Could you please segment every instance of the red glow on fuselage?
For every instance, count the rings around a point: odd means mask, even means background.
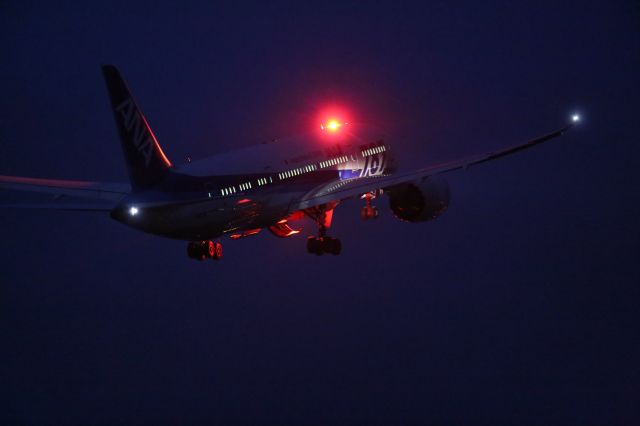
[[[278,237],[282,238],[286,238],[300,233],[302,229],[295,229],[291,228],[289,224],[285,221],[280,221],[275,224],[269,227],[269,229],[272,233]]]
[[[287,216],[286,219],[289,221],[293,221],[302,219],[304,216],[304,212],[300,211],[296,211]]]
[[[231,240],[236,240],[242,238],[254,235],[258,233],[262,230],[261,228],[257,228],[255,229],[251,229],[243,231],[243,232],[230,235]]]

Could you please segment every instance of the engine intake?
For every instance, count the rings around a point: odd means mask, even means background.
[[[450,192],[448,183],[444,180],[440,179],[429,178],[423,181],[396,185],[385,189],[385,193],[388,195],[390,208],[398,219],[409,222],[422,222],[432,220],[439,216],[447,209],[450,199]]]

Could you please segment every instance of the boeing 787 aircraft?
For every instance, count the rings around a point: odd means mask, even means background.
[[[384,194],[388,197],[390,209],[398,219],[409,222],[422,222],[434,219],[446,210],[450,197],[449,187],[441,177],[443,173],[476,165],[521,151],[562,135],[580,120],[576,114],[566,126],[525,143],[483,155],[400,173],[385,138],[367,126],[335,119],[323,123],[314,134],[301,138],[259,145],[175,167],[164,153],[147,121],[115,66],[102,67],[129,175],[129,183],[57,180],[9,176],[0,176],[0,188],[54,194],[54,203],[12,206],[108,212],[116,220],[141,231],[170,238],[188,241],[187,253],[190,258],[219,260],[222,256],[222,246],[218,239],[225,236],[235,239],[252,236],[264,229],[283,239],[300,233],[290,222],[306,216],[317,223],[318,234],[307,238],[307,252],[318,255],[326,253],[337,255],[341,252],[341,240],[327,235],[335,208],[344,200],[357,197],[363,200],[361,219],[373,219],[379,214],[371,201]],[[87,201],[70,204],[68,196]]]

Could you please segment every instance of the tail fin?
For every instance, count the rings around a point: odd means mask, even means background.
[[[102,69],[113,109],[114,115],[120,138],[133,190],[142,190],[150,187],[162,180],[167,174],[172,164],[166,157],[145,118],[135,102],[119,72],[113,65],[103,65]]]

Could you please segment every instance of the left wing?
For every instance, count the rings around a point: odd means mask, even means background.
[[[425,180],[428,177],[460,169],[464,169],[527,149],[560,136],[573,127],[577,120],[575,117],[573,123],[547,134],[517,145],[500,150],[459,160],[432,166],[405,173],[349,179],[336,182],[318,187],[306,194],[297,204],[293,206],[292,210],[300,210],[309,208],[333,201],[343,200],[383,188],[387,188],[398,184]]]
[[[36,192],[54,195],[55,203],[41,204],[5,204],[0,207],[57,209],[72,210],[91,210],[102,211],[109,210],[131,190],[130,185],[123,183],[112,183],[85,181],[59,180],[12,176],[0,176],[0,189]],[[67,197],[78,197],[93,200],[86,203],[65,203],[62,199]]]

